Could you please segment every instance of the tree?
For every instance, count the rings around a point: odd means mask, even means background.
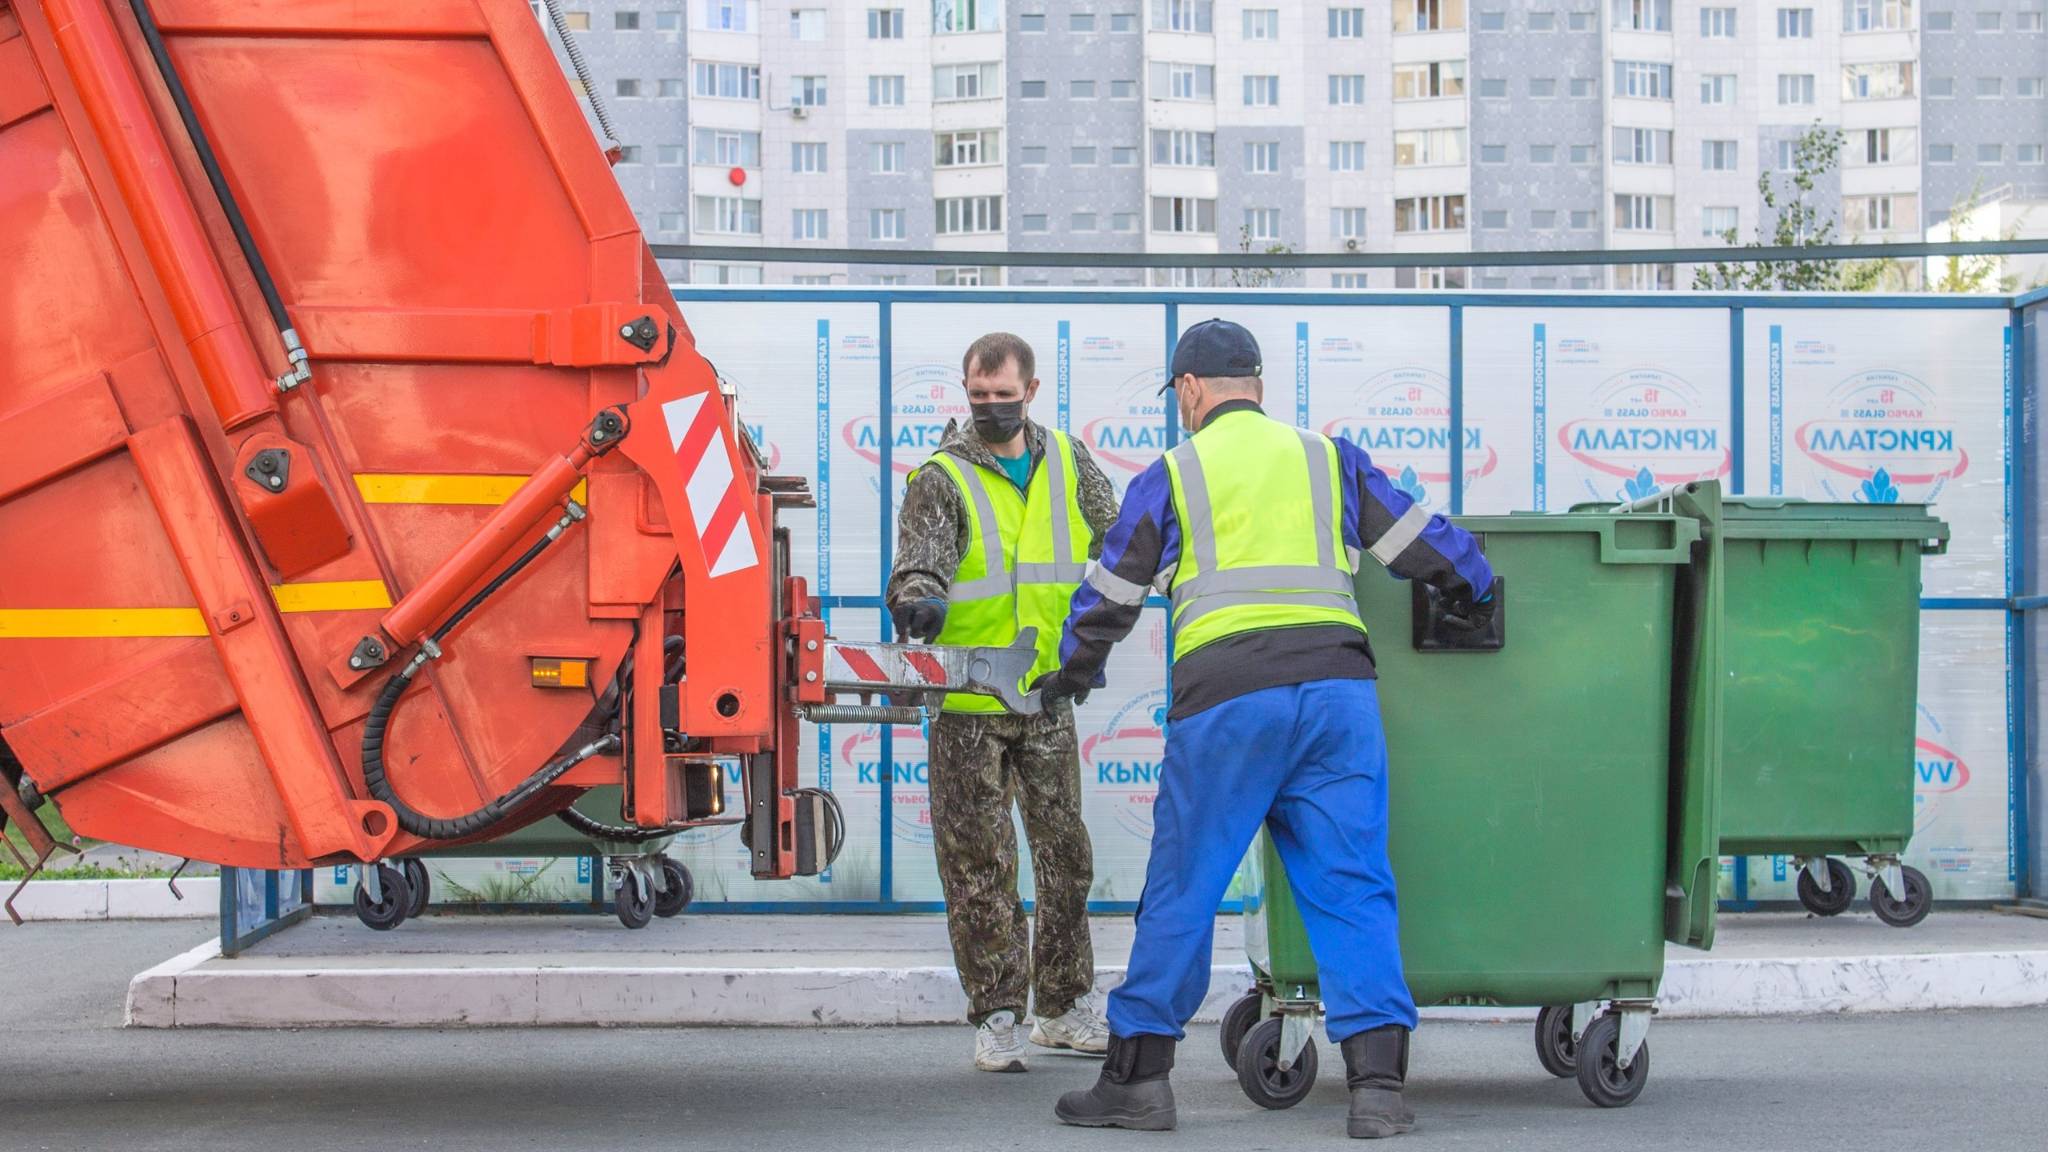
[[[1819,180],[1837,167],[1844,138],[1840,131],[1815,123],[1796,142],[1790,171],[1781,190],[1771,171],[1761,172],[1756,183],[1763,207],[1762,220],[1771,222],[1772,231],[1767,237],[1760,222],[1757,238],[1743,247],[1801,247],[1835,244],[1836,223],[1833,212],[1816,206],[1810,199]],[[1867,291],[1903,274],[1893,261],[1767,260],[1719,262],[1695,269],[1694,288],[1705,290]],[[1720,237],[1732,247],[1738,244],[1736,229],[1728,229]]]
[[[2013,292],[2018,289],[2018,276],[2001,273],[2003,259],[1997,256],[1952,256],[1942,259],[1941,274],[1929,284],[1929,291],[1945,293]],[[1983,184],[1980,176],[1967,192],[1951,206],[1947,219],[1947,236],[1952,241],[1963,239],[1962,233],[1966,219],[1983,204]],[[2017,238],[2021,221],[2015,221],[1999,238],[2009,240]]]
[[[1232,268],[1230,272],[1230,286],[1260,288],[1270,286],[1282,274],[1274,268]],[[1292,247],[1284,243],[1273,242],[1257,250],[1261,255],[1289,255],[1295,251]],[[1248,228],[1240,228],[1240,251],[1248,254],[1254,252],[1254,242]]]

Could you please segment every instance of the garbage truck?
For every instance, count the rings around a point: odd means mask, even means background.
[[[243,868],[356,864],[368,905],[406,907],[403,857],[494,837],[563,810],[590,788],[620,789],[602,838],[629,842],[709,823],[739,824],[757,877],[818,873],[842,839],[838,808],[797,776],[798,725],[806,721],[909,723],[944,691],[982,692],[1019,709],[1035,644],[969,649],[838,642],[828,636],[775,514],[811,502],[803,478],[771,475],[736,415],[742,399],[698,350],[569,85],[530,6],[518,0],[0,0],[0,630],[0,811],[28,843],[31,874],[57,847],[36,811],[51,802],[78,834]],[[637,905],[659,869],[622,868]],[[743,764],[741,796],[726,796],[720,762]]]

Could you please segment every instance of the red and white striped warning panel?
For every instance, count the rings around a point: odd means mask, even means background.
[[[689,512],[712,578],[751,568],[760,561],[751,534],[745,527],[744,512],[750,495],[738,484],[718,429],[719,405],[708,403],[709,393],[699,393],[663,403],[662,408],[672,447],[685,482]]]
[[[828,645],[826,656],[826,679],[828,683],[850,683],[944,687],[950,683],[945,665],[937,656],[929,652],[882,647],[864,647],[835,643]]]

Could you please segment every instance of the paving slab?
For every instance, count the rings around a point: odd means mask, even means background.
[[[955,1022],[965,1015],[942,917],[931,916],[687,914],[634,932],[596,916],[430,915],[380,934],[344,916],[315,917],[229,960],[202,946],[135,976],[129,990],[128,1023],[143,1027],[436,1027],[565,1025],[770,1026],[887,1025]],[[1680,1017],[1758,1016],[2048,1005],[2048,921],[1985,911],[1952,911],[1903,931],[1862,916],[1820,920],[1795,912],[1723,916],[1714,952],[1671,947],[1659,1010]],[[1211,992],[1196,1019],[1209,1022],[1250,985],[1238,917],[1221,917],[1215,935]],[[1128,917],[1093,921],[1100,992],[1121,981],[1134,929]],[[1513,1019],[1530,1010],[1482,1007],[1431,1010],[1442,1018]]]

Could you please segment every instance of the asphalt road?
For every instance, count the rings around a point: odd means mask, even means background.
[[[76,1149],[457,1150],[713,1148],[724,1151],[1171,1147],[1189,1152],[1342,1147],[1343,1088],[1336,1055],[1324,1047],[1324,1076],[1309,1100],[1289,1112],[1265,1112],[1247,1103],[1220,1062],[1212,1028],[1191,1032],[1175,1075],[1182,1129],[1168,1136],[1059,1128],[1049,1114],[1056,1094],[1094,1079],[1090,1061],[1041,1054],[1027,1076],[993,1076],[970,1071],[965,1027],[876,1030],[123,1031],[118,1024],[128,976],[203,939],[205,925],[116,923],[0,928],[0,1149]],[[1634,1107],[1602,1112],[1536,1067],[1527,1025],[1430,1024],[1417,1036],[1410,1093],[1424,1126],[1396,1147],[1601,1152],[1691,1148],[1764,1152],[2037,1150],[2048,1146],[2048,1010],[1754,1021],[1661,1022],[1652,1029],[1653,1079]]]

